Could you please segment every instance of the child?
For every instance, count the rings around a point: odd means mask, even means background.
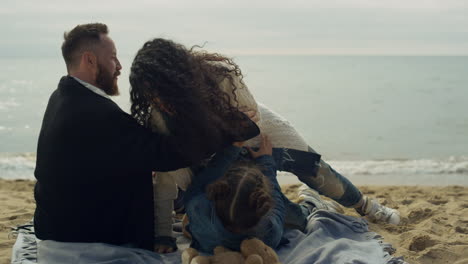
[[[215,155],[206,168],[202,170],[194,176],[194,181],[185,194],[184,199],[186,211],[189,222],[186,228],[192,237],[191,247],[204,252],[212,254],[215,247],[220,245],[233,250],[239,250],[240,244],[244,239],[251,237],[257,237],[270,247],[275,248],[288,240],[282,239],[285,225],[292,226],[303,231],[307,222],[306,217],[310,214],[312,206],[303,206],[290,202],[282,193],[276,177],[276,166],[272,154],[271,142],[265,137],[257,151],[249,150],[254,161],[245,161],[240,145],[227,147],[224,151]]]

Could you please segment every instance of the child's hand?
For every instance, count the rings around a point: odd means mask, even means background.
[[[154,251],[157,253],[163,254],[167,253],[171,253],[175,251],[175,250],[176,249],[169,245],[159,244],[155,244],[154,247]]]
[[[272,145],[267,135],[261,134],[261,142],[258,151],[254,151],[249,147],[247,147],[253,159],[254,158],[255,159],[261,156],[266,155],[272,155]]]

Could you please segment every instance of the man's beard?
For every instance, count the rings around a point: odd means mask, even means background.
[[[118,73],[113,74],[105,70],[106,69],[99,64],[98,65],[98,73],[96,78],[96,82],[97,86],[103,90],[107,95],[113,96],[115,95],[119,95],[119,93],[118,86],[116,82],[114,83],[115,78],[117,74]]]

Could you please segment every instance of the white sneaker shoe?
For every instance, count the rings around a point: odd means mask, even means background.
[[[385,222],[390,224],[397,225],[400,223],[400,216],[399,212],[395,209],[390,208],[382,205],[377,201],[366,196],[364,196],[365,202],[361,210],[356,209],[361,215],[365,215],[371,220],[378,222]]]
[[[331,201],[323,200],[318,193],[318,192],[304,184],[298,188],[298,192],[299,198],[303,200],[303,203],[307,203],[306,204],[305,206],[309,208],[310,213],[315,210],[313,209],[320,209],[343,214],[344,212],[343,207],[342,209],[341,205],[334,201]],[[314,206],[312,207],[314,208],[309,207],[307,204]]]

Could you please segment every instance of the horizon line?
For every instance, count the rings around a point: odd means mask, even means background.
[[[464,54],[413,54],[409,53],[405,54],[379,53],[368,53],[370,54],[362,53],[239,53],[219,52],[215,52],[227,56],[277,56],[347,56],[374,57],[467,57],[468,53]],[[15,54],[4,55],[0,54],[0,58],[60,58],[62,59],[61,55],[23,55],[13,55]],[[119,57],[134,57],[135,54],[124,53],[119,55]]]

